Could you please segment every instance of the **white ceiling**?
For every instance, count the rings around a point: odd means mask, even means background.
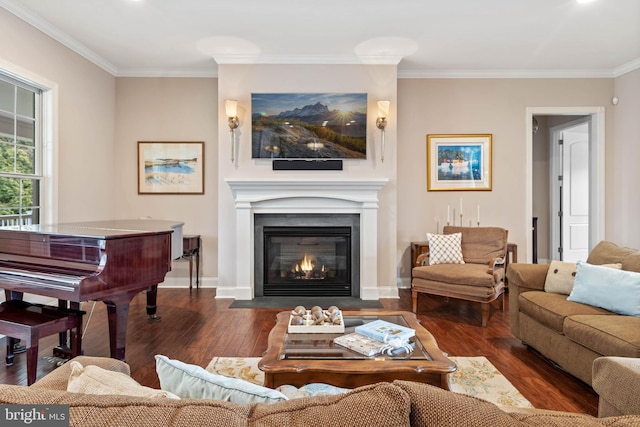
[[[585,4],[570,0],[328,0],[314,2],[298,0],[0,0],[0,5],[117,76],[216,76],[218,63],[309,63],[313,64],[398,63],[399,77],[614,77],[640,67],[640,0],[598,0]]]

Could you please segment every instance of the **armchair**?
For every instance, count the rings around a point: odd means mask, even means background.
[[[505,272],[505,264],[507,253],[507,243],[508,231],[498,227],[468,227],[446,226],[442,229],[444,234],[462,233],[461,248],[463,264],[439,264],[429,265],[429,257],[431,250],[418,256],[416,263],[420,265],[412,268],[412,304],[413,312],[417,311],[418,294],[423,293],[472,301],[481,303],[481,312],[482,326],[486,327],[490,312],[490,303],[501,297],[501,309],[504,310]]]

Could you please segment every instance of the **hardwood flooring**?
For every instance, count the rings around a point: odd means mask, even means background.
[[[142,293],[135,297],[130,308],[126,356],[134,379],[146,386],[159,387],[155,367],[154,354],[160,354],[204,367],[215,356],[260,357],[267,346],[268,335],[275,322],[275,314],[283,309],[230,309],[231,299],[215,299],[215,289],[194,289],[191,293],[186,289],[160,289],[158,293],[158,313],[163,319],[159,322],[151,323],[146,320],[145,308],[146,298]],[[497,302],[492,309],[487,328],[480,327],[480,306],[469,302],[421,295],[418,304],[418,319],[436,338],[441,349],[452,356],[485,356],[537,408],[568,411],[596,415],[598,398],[591,387],[558,369],[523,344],[509,332],[508,307],[503,311],[499,311]],[[86,330],[83,340],[84,355],[109,356],[109,346],[105,304],[99,302],[95,304],[95,311],[91,313],[93,302],[84,302],[81,308],[87,312],[85,318]],[[0,383],[26,385],[26,354],[18,354],[12,367],[0,366]],[[51,350],[57,343],[57,336],[50,336],[40,340],[38,371],[38,379],[56,367],[41,358],[51,355]],[[412,311],[410,290],[400,290],[400,299],[383,299],[385,309]]]

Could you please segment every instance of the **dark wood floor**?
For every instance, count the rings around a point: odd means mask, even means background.
[[[278,309],[229,309],[232,299],[215,299],[215,289],[194,289],[192,293],[185,289],[160,289],[158,297],[160,322],[151,323],[146,320],[144,293],[135,297],[130,308],[129,325],[126,353],[127,362],[131,365],[133,378],[145,386],[158,387],[159,383],[155,371],[154,354],[160,354],[204,367],[215,356],[260,356],[266,348],[268,334],[274,323]],[[570,411],[597,415],[597,395],[589,386],[556,368],[525,346],[510,333],[507,308],[503,313],[494,306],[487,328],[480,327],[480,305],[463,301],[421,296],[419,300],[418,319],[435,336],[442,350],[452,356],[486,356],[536,408]],[[88,324],[83,343],[84,355],[109,356],[108,332],[105,305],[98,302]],[[11,367],[0,366],[0,383],[25,385],[26,381],[25,354],[16,355],[16,363]],[[41,339],[38,379],[55,368],[41,358],[50,355],[57,338],[53,336]],[[411,311],[411,299],[409,290],[400,290],[401,298],[381,300],[386,309]],[[93,302],[84,302],[81,308],[87,312],[85,323],[93,306]]]

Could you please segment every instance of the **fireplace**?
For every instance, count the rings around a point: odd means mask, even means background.
[[[359,227],[360,220],[358,214],[256,214],[254,218],[255,234],[255,296],[359,296]]]
[[[397,297],[396,286],[385,288],[379,284],[378,273],[380,263],[378,259],[378,192],[390,181],[385,178],[313,177],[298,176],[270,178],[225,178],[232,192],[234,203],[234,220],[227,229],[227,224],[220,230],[221,260],[218,286],[215,293],[218,298],[235,298],[241,300],[249,300],[263,295],[263,283],[264,267],[257,264],[263,258],[263,237],[259,229],[263,224],[256,227],[255,220],[265,215],[282,218],[286,215],[322,215],[347,223],[333,226],[351,226],[354,218],[358,228],[352,228],[351,241],[351,279],[352,296],[368,300],[379,300],[381,288],[390,297]],[[266,224],[272,226],[290,226],[295,224],[282,223]],[[327,224],[308,223],[303,226],[314,226]]]

